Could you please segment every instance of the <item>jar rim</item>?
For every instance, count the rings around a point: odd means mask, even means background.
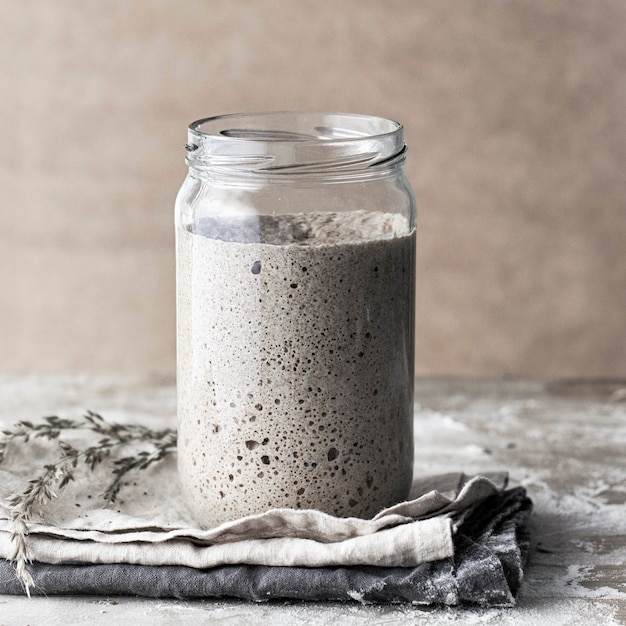
[[[296,111],[270,111],[254,113],[238,113],[202,118],[191,123],[188,130],[187,163],[195,169],[226,170],[253,173],[297,173],[361,171],[385,163],[402,161],[406,147],[403,136],[403,126],[398,122],[382,117],[362,114]]]
[[[389,136],[403,131],[403,126],[399,122],[383,117],[363,114],[332,112],[300,111],[291,110],[225,114],[202,118],[191,123],[188,129],[195,134],[216,139],[233,141],[259,141],[338,142],[353,141],[357,139],[363,139]],[[315,120],[327,119],[329,123],[334,120],[352,124],[353,128],[315,124]],[[256,128],[240,125],[247,124],[263,120],[270,125],[266,128]],[[222,122],[230,124],[233,128],[221,128]],[[364,132],[367,125],[371,127],[372,131]],[[374,125],[379,125],[379,130],[373,130]],[[312,126],[309,132],[305,131],[307,126]],[[208,126],[206,130],[201,127]],[[316,131],[315,135],[310,131]]]

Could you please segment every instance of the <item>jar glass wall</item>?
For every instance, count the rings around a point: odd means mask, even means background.
[[[409,495],[413,457],[413,336],[415,229],[415,202],[402,170],[405,152],[402,127],[393,121],[365,116],[315,113],[267,113],[210,118],[191,124],[187,146],[189,171],[176,202],[179,472],[188,503],[201,524],[208,525],[277,507],[313,508],[340,516],[368,517]]]

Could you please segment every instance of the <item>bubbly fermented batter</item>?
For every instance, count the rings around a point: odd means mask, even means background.
[[[251,217],[225,223],[215,219],[201,219],[196,233],[178,228],[179,471],[188,502],[201,524],[209,525],[275,507],[315,508],[340,516],[367,517],[408,495],[412,470],[413,285],[411,280],[416,236],[401,215],[361,212]]]

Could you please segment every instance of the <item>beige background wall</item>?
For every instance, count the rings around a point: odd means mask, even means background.
[[[261,109],[324,109],[379,114],[404,122],[410,149],[407,171],[420,203],[417,303],[417,369],[419,373],[563,375],[626,375],[626,1],[468,0],[464,1],[364,0],[157,1],[153,0],[0,0],[0,371],[173,370],[175,356],[173,199],[185,172],[183,146],[189,121],[212,114]]]

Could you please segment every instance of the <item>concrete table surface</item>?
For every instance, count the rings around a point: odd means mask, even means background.
[[[0,625],[9,624],[170,624],[189,621],[223,625],[268,623],[302,625],[333,623],[337,625],[404,624],[535,624],[542,626],[582,624],[626,624],[626,381],[552,381],[490,380],[441,378],[416,380],[415,475],[461,470],[467,473],[505,469],[509,471],[512,485],[525,485],[536,506],[532,519],[534,538],[531,559],[516,609],[480,609],[421,608],[409,605],[375,606],[335,603],[276,603],[254,604],[231,600],[176,601],[125,597],[65,597],[33,598],[0,596]],[[102,413],[107,419],[125,421],[150,417],[156,426],[175,427],[175,390],[172,378],[141,376],[0,376],[0,425],[5,427],[20,419],[33,419],[52,414],[75,418],[88,408]]]

